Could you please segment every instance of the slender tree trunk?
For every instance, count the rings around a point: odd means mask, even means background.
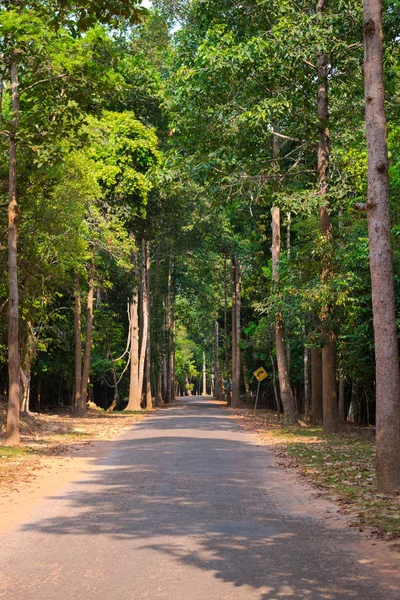
[[[237,407],[240,406],[240,376],[241,366],[240,337],[240,315],[241,275],[241,268],[235,252],[232,255],[232,398],[231,402],[233,407]]]
[[[23,360],[20,371],[22,387],[23,391],[21,408],[22,412],[29,414],[30,410],[30,399],[31,377],[31,370],[32,364],[36,356],[37,348],[37,342],[31,322],[27,321],[28,329]]]
[[[17,142],[16,138],[18,127],[19,109],[18,70],[16,62],[12,62],[10,69],[13,118],[13,130],[10,135],[9,146],[9,195],[8,218],[8,272],[9,278],[8,335],[8,401],[6,435],[6,445],[16,445],[20,443],[20,433],[19,429],[21,397],[19,339],[19,308],[17,259],[18,251],[18,219],[19,213],[17,201]]]
[[[280,403],[280,402],[277,385],[276,382],[276,375],[275,362],[271,353],[270,357],[271,361],[273,376],[273,384],[275,403],[276,403],[277,415],[278,420],[279,422],[281,410]]]
[[[151,346],[150,342],[151,326],[151,317],[150,294],[150,242],[146,240],[145,251],[146,260],[145,269],[145,273],[147,296],[147,340],[146,353],[145,376],[145,386],[146,410],[152,410],[153,406],[152,402],[151,383]]]
[[[163,386],[162,390],[164,402],[166,405],[168,402],[168,382],[169,378],[168,363],[168,358],[169,354],[166,354],[163,359],[163,363],[162,380]]]
[[[327,201],[329,182],[330,144],[329,131],[328,71],[328,56],[322,53],[317,57],[318,93],[318,118],[319,122],[318,129],[319,134],[318,157],[319,191],[321,200],[319,212],[320,216],[320,230],[325,242],[325,249],[322,259],[322,273],[321,278],[326,286],[332,277],[333,262],[332,251],[332,224],[329,205]],[[343,426],[339,415],[336,385],[336,340],[333,332],[326,330],[325,320],[328,315],[329,307],[325,307],[322,325],[324,330],[324,337],[322,349],[322,369],[323,383],[322,387],[323,399],[323,425],[324,433],[334,433],[340,431]],[[317,0],[317,18],[322,21],[325,7],[325,0]]]
[[[135,411],[140,410],[141,394],[141,389],[139,389],[139,334],[138,311],[139,300],[138,281],[138,267],[137,269],[138,259],[137,252],[132,254],[132,259],[134,283],[133,290],[132,299],[130,307],[130,335],[131,345],[130,368],[130,382],[128,403],[125,410]]]
[[[229,344],[227,328],[227,260],[225,257],[224,266],[224,335],[225,357],[225,362],[226,384],[226,397],[227,405],[230,406],[231,404],[231,394],[230,385],[231,377],[230,379],[229,358]]]
[[[171,355],[172,350],[171,329],[171,299],[172,277],[172,256],[170,255],[169,261],[169,265],[167,287],[166,317],[166,335],[167,349],[166,366],[167,364],[166,373],[166,404],[170,404],[172,397],[173,393],[171,383],[171,362],[172,364]]]
[[[294,400],[290,384],[283,331],[282,315],[279,312],[276,316],[275,333],[276,355],[277,359],[280,394],[283,406],[285,423],[288,425],[293,425],[298,424],[296,413]],[[280,232],[280,209],[277,207],[272,207],[272,258],[273,280],[276,285],[279,281],[279,267],[281,239]]]
[[[162,402],[162,373],[161,366],[160,364],[160,369],[157,375],[156,383],[155,400],[155,406],[157,407],[161,406]]]
[[[236,358],[235,362],[236,366],[236,371],[235,378],[238,397],[240,402],[240,390],[241,368],[241,351],[240,347],[241,335],[241,289],[242,269],[240,264],[236,256],[236,308],[235,312],[236,322]]]
[[[216,400],[221,400],[221,394],[222,396],[221,387],[220,367],[219,358],[219,326],[217,318],[215,321],[215,362],[214,377],[215,387],[214,392],[214,396]]]
[[[94,281],[93,274],[94,268],[92,265],[89,280],[89,287],[87,301],[87,320],[86,337],[85,352],[82,376],[81,401],[81,405],[79,411],[79,415],[84,416],[86,413],[86,405],[88,398],[88,388],[90,368],[91,354],[93,323],[94,288]]]
[[[236,364],[236,357],[237,359],[236,350],[237,343],[236,336],[236,267],[236,259],[234,254],[232,254],[231,267],[231,283],[232,289],[231,293],[232,297],[232,307],[231,311],[232,331],[231,335],[232,341],[231,345],[232,347],[231,355],[232,375],[232,381],[231,404],[233,407],[237,407],[240,402],[236,388],[235,384]]]
[[[81,324],[81,307],[80,284],[79,274],[76,272],[74,276],[74,288],[75,286],[74,294],[75,298],[74,300],[75,304],[74,319],[75,347],[75,386],[74,409],[75,414],[79,414],[81,406],[82,380],[82,347]]]
[[[245,388],[246,402],[248,402],[251,398],[250,390],[248,372],[247,365],[243,362],[242,368],[244,384]]]
[[[176,398],[175,389],[176,391],[176,384],[175,369],[176,365],[175,344],[175,323],[172,319],[171,338],[172,345],[171,358],[171,381],[170,385],[171,393],[171,402],[174,402]]]
[[[143,238],[142,243],[141,279],[142,301],[141,305],[142,311],[141,319],[142,331],[140,348],[138,385],[140,399],[142,397],[145,365],[147,341],[148,337],[148,299],[147,288],[146,265],[146,243]]]
[[[308,421],[310,417],[310,402],[311,398],[310,389],[309,366],[309,362],[310,352],[308,348],[304,345],[304,412],[305,420]]]
[[[339,374],[339,405],[338,403],[339,414],[342,420],[345,421],[346,419],[345,392],[345,385],[343,369],[344,368],[340,367]]]
[[[287,260],[289,261],[291,254],[291,213],[289,210],[287,213],[287,219],[286,242],[286,248]],[[286,349],[287,367],[289,379],[290,382],[291,362],[291,353],[290,340],[286,328],[286,338],[285,343]],[[274,136],[276,140],[277,136]]]
[[[203,361],[202,378],[203,376],[202,383],[202,395],[205,396],[207,395],[207,386],[206,367],[206,360],[205,353],[203,350]]]
[[[120,402],[119,394],[118,385],[113,357],[109,340],[108,330],[106,328],[105,332],[108,356],[111,362],[111,366],[113,381],[114,393],[114,397],[112,402],[110,406],[107,410],[107,412],[111,412],[119,407],[119,400]]]
[[[190,384],[189,381],[189,377],[187,373],[185,373],[185,395],[190,396],[191,396],[190,387],[189,389]]]
[[[400,489],[400,381],[393,270],[388,178],[388,154],[386,136],[386,121],[384,103],[383,57],[382,0],[364,0],[364,45],[365,51],[364,70],[366,126],[368,153],[368,194],[367,211],[370,249],[370,261],[376,368],[376,426],[377,448],[377,472],[378,486],[381,491],[390,492]]]
[[[323,421],[323,412],[322,389],[322,359],[321,350],[318,348],[312,348],[311,351],[311,425],[321,425]]]

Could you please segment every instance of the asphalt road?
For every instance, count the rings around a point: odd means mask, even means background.
[[[359,549],[359,534],[348,528],[332,524],[310,509],[310,495],[302,502],[302,488],[290,483],[286,473],[273,466],[273,460],[264,448],[258,446],[257,438],[240,429],[224,410],[204,401],[188,400],[184,404],[155,414],[138,424],[110,445],[109,453],[78,480],[34,509],[28,521],[0,536],[0,598],[11,600],[234,600],[328,599],[394,600],[400,598],[400,592],[388,589],[391,585],[389,566],[371,567],[370,556]]]

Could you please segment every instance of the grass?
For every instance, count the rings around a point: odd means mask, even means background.
[[[286,428],[279,424],[274,413],[265,411],[253,418],[249,410],[244,425],[249,428],[256,429],[265,444],[270,446],[279,457],[284,465],[295,468],[314,485],[318,487],[324,495],[339,504],[342,510],[352,517],[353,525],[361,528],[370,527],[376,535],[389,539],[400,538],[400,495],[386,495],[377,491],[376,484],[375,432],[370,428],[348,427],[344,433],[327,436],[323,434],[322,429],[304,425],[298,428]],[[252,419],[253,425],[249,424],[248,419]]]
[[[0,446],[0,460],[14,459],[25,456],[32,452],[30,448],[24,447],[4,446]]]

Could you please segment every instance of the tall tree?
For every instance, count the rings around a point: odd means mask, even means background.
[[[368,200],[366,206],[367,210],[370,251],[370,262],[374,330],[375,338],[376,374],[377,473],[378,486],[382,491],[391,492],[400,489],[400,382],[393,268],[388,176],[388,156],[384,99],[382,10],[382,0],[364,0],[364,48],[365,108],[368,155]]]
[[[322,281],[327,285],[332,275],[332,241],[333,233],[328,196],[329,182],[329,163],[330,159],[328,81],[329,58],[326,53],[322,52],[318,55],[317,62],[318,88],[318,118],[319,122],[318,167],[320,203],[320,230],[325,242],[324,246],[325,251],[322,257]],[[324,307],[323,322],[322,371],[323,419],[324,433],[335,433],[341,429],[341,422],[338,410],[336,383],[336,341],[334,333],[326,325],[329,307]],[[317,17],[322,23],[325,6],[325,0],[317,0]]]

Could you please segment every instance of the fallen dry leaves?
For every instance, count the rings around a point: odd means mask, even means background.
[[[144,418],[146,413],[142,411],[134,413],[123,413],[119,412],[109,413],[99,410],[88,410],[87,417],[79,418],[68,412],[60,414],[41,414],[33,413],[29,415],[23,416],[21,424],[21,445],[17,447],[8,447],[0,444],[0,495],[5,495],[25,483],[31,482],[39,470],[46,467],[49,459],[60,457],[72,457],[85,446],[92,445],[94,441],[100,441],[109,440],[134,423]],[[0,430],[4,435],[4,422],[5,412],[4,407],[0,407]]]
[[[277,420],[276,414],[271,411],[258,411],[256,417],[250,409],[228,409],[231,414],[245,428],[258,434],[262,443],[277,456],[279,465],[285,468],[294,468],[302,476],[319,489],[319,494],[330,499],[339,505],[342,511],[351,517],[351,525],[360,529],[368,528],[375,536],[394,541],[400,538],[400,493],[395,495],[386,495],[377,492],[375,470],[375,436],[372,428],[359,428],[350,426],[341,434],[327,436],[323,434],[321,428],[308,426],[303,423],[300,427],[286,428]]]

